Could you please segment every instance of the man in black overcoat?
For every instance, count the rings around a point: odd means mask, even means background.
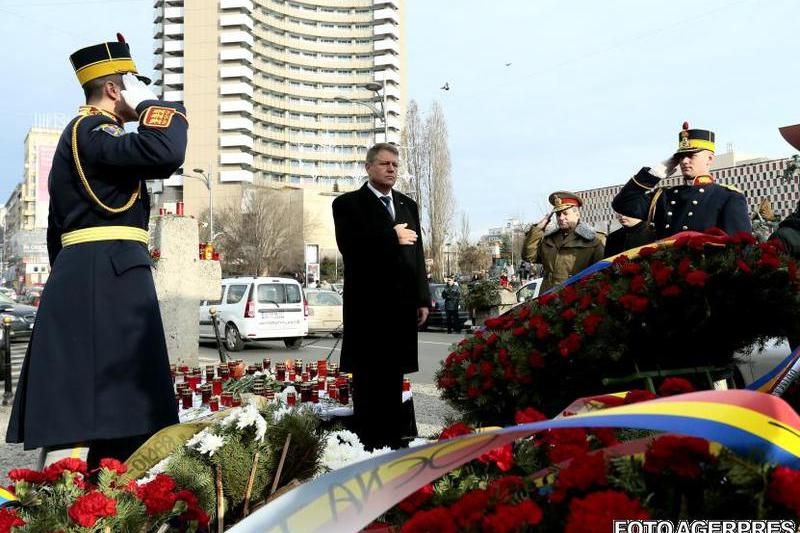
[[[398,150],[393,144],[379,143],[368,150],[365,167],[370,180],[359,189],[342,195],[333,201],[333,213],[337,243],[344,261],[344,332],[340,366],[343,371],[353,373],[354,422],[360,438],[368,449],[386,446],[397,448],[403,445],[404,430],[402,398],[403,374],[418,371],[417,346],[417,327],[427,320],[430,302],[417,204],[408,196],[393,190],[398,171]]]
[[[87,454],[90,469],[104,456],[124,460],[151,434],[178,421],[161,318],[152,275],[148,243],[149,198],[144,179],[166,179],[181,166],[185,155],[188,123],[181,104],[159,101],[146,85],[150,81],[138,75],[127,45],[118,33],[118,40],[84,48],[69,57],[86,96],[86,104],[67,126],[58,143],[49,178],[50,199],[47,238],[51,273],[41,298],[38,315],[21,374],[6,438],[7,442],[23,442],[25,449],[43,448],[43,463],[61,454]],[[139,120],[138,133],[125,133],[123,123]]]

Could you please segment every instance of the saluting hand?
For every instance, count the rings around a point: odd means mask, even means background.
[[[140,80],[134,75],[130,73],[127,73],[122,77],[124,89],[120,92],[126,104],[130,106],[135,111],[140,103],[147,100],[158,100],[156,96],[148,87],[145,83]]]
[[[543,230],[546,227],[553,215],[553,212],[551,211],[536,224],[536,226]]]
[[[412,245],[416,242],[418,237],[416,232],[407,228],[408,223],[402,223],[394,226],[394,230],[396,231],[400,245]]]

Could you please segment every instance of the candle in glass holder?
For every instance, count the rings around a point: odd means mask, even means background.
[[[209,407],[212,412],[216,412],[219,411],[219,396],[215,396],[210,397],[209,403]]]
[[[275,397],[275,392],[267,390],[266,390],[263,395],[268,401],[273,401]]]
[[[300,398],[302,403],[307,403],[311,401],[311,386],[308,382],[301,385],[300,392],[301,396]]]
[[[338,364],[332,363],[330,366],[329,370],[329,374],[333,377],[338,378],[339,376],[339,368]]]
[[[226,380],[230,378],[230,369],[226,366],[218,369],[220,377],[224,380]]]
[[[315,379],[317,375],[317,367],[316,363],[312,362],[308,363],[307,368],[309,375],[310,379]]]
[[[222,393],[223,386],[222,382],[222,378],[216,377],[212,379],[212,394],[216,396],[220,396]]]
[[[317,370],[317,374],[318,376],[323,378],[327,377],[327,361],[325,360],[318,360],[316,366]]]
[[[200,387],[201,395],[201,401],[203,405],[208,404],[210,399],[212,395],[212,384],[205,384]]]
[[[292,383],[294,383],[296,379],[296,373],[294,369],[290,369],[288,375],[288,381]]]
[[[200,376],[194,375],[191,375],[187,376],[187,382],[189,387],[192,391],[196,391],[197,387],[201,380]]]
[[[319,392],[317,389],[313,389],[312,391],[311,389],[311,402],[315,404],[318,403],[319,399]]]
[[[286,368],[284,364],[282,363],[276,363],[275,369],[276,371],[276,380],[280,382],[282,382],[286,380]]]
[[[256,373],[257,369],[255,365],[248,365],[247,369],[247,373],[248,375],[252,375]]]
[[[188,409],[192,407],[193,403],[193,395],[192,390],[187,389],[182,392],[182,406],[184,409]]]
[[[252,390],[253,394],[259,395],[263,395],[265,389],[263,384],[254,384]]]
[[[234,407],[240,407],[241,405],[241,397],[237,395],[235,395],[234,397],[233,395],[231,406]]]
[[[409,379],[408,378],[404,378],[403,383],[403,391],[406,392],[411,391],[411,383]]]
[[[346,406],[349,402],[349,394],[350,390],[349,385],[345,384],[338,385],[338,395],[339,403]]]
[[[318,377],[317,380],[317,389],[321,391],[322,391],[326,390],[326,386],[327,384],[325,379],[323,378]]]
[[[338,389],[336,384],[334,383],[329,383],[328,386],[328,397],[334,400],[338,399]]]
[[[296,404],[296,394],[293,392],[288,392],[286,395],[286,402],[288,406],[295,406]]]
[[[215,376],[215,368],[213,365],[209,365],[205,367],[206,381],[208,382],[212,381]]]
[[[189,366],[187,365],[182,365],[178,367],[178,369],[180,372],[187,373],[189,372]]]
[[[310,373],[306,371],[303,371],[301,375],[301,381],[305,383],[309,381],[310,377]]]
[[[229,407],[231,407],[233,402],[233,393],[231,392],[223,392],[221,395],[221,402],[222,406]]]
[[[267,371],[271,370],[271,359],[269,358],[264,358],[263,361],[263,370]]]

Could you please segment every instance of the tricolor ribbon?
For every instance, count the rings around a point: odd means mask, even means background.
[[[240,522],[230,530],[235,533],[265,532],[324,531],[328,533],[360,530],[388,509],[424,485],[492,449],[543,430],[582,427],[627,427],[680,433],[715,441],[743,455],[774,463],[800,468],[800,416],[778,397],[744,390],[698,392],[585,413],[570,417],[520,425],[468,435],[375,457],[323,475],[283,495]]]

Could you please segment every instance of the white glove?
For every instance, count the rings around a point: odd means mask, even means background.
[[[669,176],[674,172],[676,165],[673,158],[671,158],[650,167],[650,174],[660,179],[663,179]]]
[[[140,103],[147,100],[158,100],[156,96],[148,87],[145,83],[140,80],[133,74],[128,73],[122,76],[124,89],[121,92],[124,101],[135,111]]]

